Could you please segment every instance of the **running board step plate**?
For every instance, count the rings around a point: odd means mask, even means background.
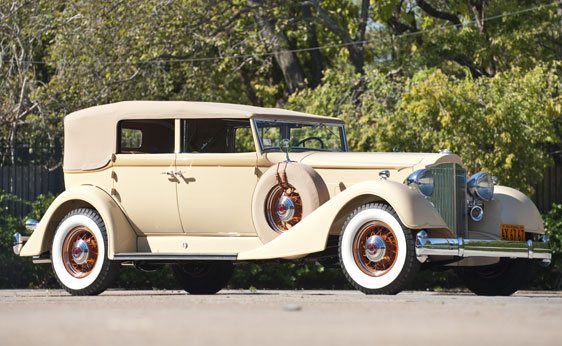
[[[114,260],[123,261],[205,261],[209,260],[220,261],[233,261],[237,260],[237,254],[189,254],[167,253],[114,253]]]

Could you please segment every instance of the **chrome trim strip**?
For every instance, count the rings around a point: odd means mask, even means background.
[[[46,264],[51,263],[51,259],[49,257],[33,256],[32,258],[32,262],[35,264]]]
[[[465,257],[502,257],[519,258],[538,259],[550,261],[552,257],[551,249],[547,242],[534,242],[530,240],[526,242],[476,239],[450,238],[429,238],[425,231],[421,231],[417,234],[415,246],[416,254],[420,261],[424,262],[429,255],[435,255]]]
[[[156,261],[173,261],[196,260],[206,260],[229,261],[233,261],[237,260],[237,254],[190,254],[168,253],[114,253],[114,260],[127,261],[137,261],[141,260]]]

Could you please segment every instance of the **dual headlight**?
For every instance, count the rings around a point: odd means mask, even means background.
[[[492,199],[494,191],[494,181],[492,177],[489,173],[485,172],[480,172],[471,176],[467,181],[467,188],[469,193],[476,199],[483,201],[488,201]]]
[[[494,182],[492,176],[486,172],[480,172],[473,175],[467,180],[467,188],[469,193],[476,199],[483,201],[488,201],[492,199],[494,191]],[[405,182],[409,186],[413,187],[424,195],[428,197],[432,195],[434,190],[434,179],[432,171],[429,169],[420,169],[409,175]]]
[[[409,175],[405,182],[409,186],[413,187],[424,195],[428,197],[432,195],[434,190],[434,180],[432,171],[429,169],[421,169],[416,171]]]

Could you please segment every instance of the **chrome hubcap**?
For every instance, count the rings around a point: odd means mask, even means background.
[[[290,221],[293,217],[295,212],[295,206],[292,200],[288,197],[284,195],[279,199],[279,200],[276,206],[276,212],[278,216],[281,221],[286,222]]]
[[[365,255],[370,261],[377,262],[383,259],[386,253],[386,246],[384,240],[380,237],[376,235],[371,235],[367,240],[365,244]]]
[[[87,244],[84,240],[81,239],[76,241],[73,245],[72,250],[72,257],[73,261],[77,264],[81,264],[85,263],[88,258],[89,252],[89,248]]]

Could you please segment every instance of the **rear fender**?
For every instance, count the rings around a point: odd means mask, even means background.
[[[239,253],[238,260],[250,260],[280,258],[296,258],[312,253],[325,250],[328,234],[339,234],[347,216],[357,207],[365,203],[379,201],[384,201],[392,206],[405,226],[412,229],[439,229],[447,231],[447,227],[444,221],[430,202],[420,193],[402,184],[386,180],[362,182],[352,186],[338,194],[306,217],[291,229],[259,248]]]
[[[76,186],[64,192],[56,198],[49,207],[39,223],[36,229],[24,246],[21,251],[20,256],[37,256],[45,252],[50,250],[51,245],[54,234],[59,223],[66,214],[72,210],[78,208],[93,208],[99,213],[103,220],[106,228],[108,239],[108,258],[112,259],[115,252],[136,252],[136,244],[137,236],[122,211],[108,193],[94,186],[89,185],[87,186]]]

